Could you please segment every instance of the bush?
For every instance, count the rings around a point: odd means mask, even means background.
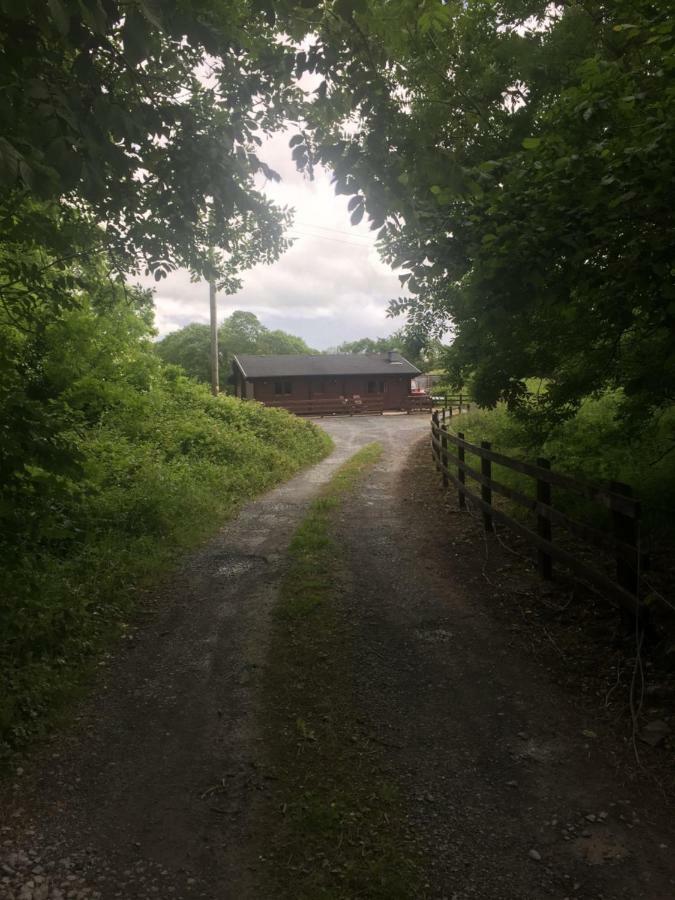
[[[328,453],[331,443],[324,431],[283,411],[223,396],[215,398],[176,368],[163,365],[151,348],[149,322],[142,303],[130,308],[126,297],[103,309],[86,297],[32,337],[2,325],[6,354],[1,361],[0,414],[9,439],[3,441],[0,489],[0,551],[4,563],[0,615],[0,756],[16,748],[45,726],[48,713],[80,682],[88,661],[122,627],[138,588],[171,565],[176,556],[206,537],[247,500]]]
[[[453,423],[458,430],[460,425],[469,441],[491,440],[495,450],[533,462],[539,456],[547,458],[556,470],[595,481],[617,480],[630,484],[643,503],[644,516],[643,523],[647,531],[672,533],[675,529],[675,406],[649,419],[639,431],[628,430],[621,419],[622,395],[617,391],[584,400],[575,416],[561,422],[544,435],[510,413],[503,404],[492,410],[476,410]],[[532,481],[499,467],[498,477],[510,484],[526,485]],[[558,504],[571,510],[583,504],[571,496],[560,496]]]

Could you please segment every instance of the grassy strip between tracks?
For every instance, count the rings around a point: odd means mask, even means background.
[[[273,812],[261,851],[277,897],[311,900],[318,898],[419,898],[417,867],[407,845],[398,790],[382,771],[382,748],[368,740],[356,704],[351,628],[355,627],[351,617],[340,608],[340,595],[346,579],[339,546],[331,535],[332,517],[337,514],[341,503],[382,455],[381,446],[374,443],[363,448],[337,471],[296,532],[290,547],[290,563],[277,605],[266,681],[264,726],[272,771]]]

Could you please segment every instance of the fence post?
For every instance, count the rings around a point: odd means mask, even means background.
[[[488,479],[492,479],[492,467],[491,460],[481,457],[481,474]],[[481,484],[481,497],[484,503],[491,505],[492,501],[492,491],[490,485]],[[483,515],[484,527],[486,531],[492,531],[493,526],[492,517],[489,511],[484,510]],[[491,450],[491,443],[487,441],[481,441],[481,448],[487,450]]]
[[[538,567],[540,576],[546,580],[552,580],[552,556],[545,550],[540,548],[538,551]],[[551,505],[551,486],[549,482],[541,479],[537,479],[536,486],[536,497],[537,501],[550,507]],[[551,520],[545,516],[538,513],[537,518],[537,532],[539,536],[548,541],[552,539]],[[550,469],[550,462],[544,458],[538,458],[536,462],[538,467],[546,469]]]
[[[442,481],[444,489],[447,489],[449,485],[449,480],[447,472],[448,462],[448,450],[447,452],[448,445],[447,430],[444,426],[441,431],[441,463]]]
[[[432,457],[438,471],[439,467],[437,456],[437,451],[433,440],[438,436],[436,434],[439,421],[438,416],[438,411],[434,410],[431,417],[431,427],[432,439],[431,443]]]
[[[617,580],[620,586],[639,599],[638,569],[637,564],[639,550],[638,529],[640,510],[638,505],[635,518],[629,516],[617,510],[611,510],[613,534],[616,539],[635,548],[635,556],[631,559],[618,547],[616,551]],[[632,488],[628,485],[620,482],[610,481],[610,488],[613,492],[628,497],[632,497]]]
[[[458,411],[460,415],[462,411],[462,395],[460,392],[459,397],[459,409]]]
[[[458,501],[460,509],[466,509],[466,498],[462,490],[460,488],[458,497]],[[462,467],[458,465],[458,479],[462,487],[465,485],[465,473]],[[462,464],[465,460],[465,448],[462,446],[458,446],[458,459]],[[458,437],[462,440],[464,440],[464,433],[458,431]]]

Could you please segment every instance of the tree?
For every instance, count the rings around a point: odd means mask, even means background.
[[[344,342],[337,348],[340,353],[385,353],[389,350],[397,350],[411,363],[424,371],[434,368],[438,363],[443,347],[439,340],[431,337],[418,329],[404,327],[396,331],[389,337],[376,339],[364,338],[349,342]]]
[[[455,338],[446,360],[458,385],[471,375],[476,398],[488,405],[503,399],[521,411],[532,407],[525,380],[534,377],[547,382],[540,407],[554,418],[572,413],[584,395],[619,387],[625,395],[624,414],[633,421],[673,402],[675,395],[675,289],[672,278],[675,116],[675,28],[667,10],[644,0],[551,4],[545,2],[455,3],[369,0],[316,8],[312,24],[317,37],[305,54],[304,65],[325,75],[304,131],[294,139],[299,161],[316,159],[333,168],[337,192],[348,194],[354,223],[367,214],[378,234],[384,258],[405,271],[401,278],[410,294],[393,302],[392,313],[404,312],[422,330],[452,328]]]
[[[272,331],[260,323],[255,314],[244,311],[235,311],[219,326],[219,354],[221,363],[220,372],[221,389],[228,390],[232,356],[238,353],[261,354],[298,354],[315,352],[300,338],[280,330]],[[210,383],[209,348],[209,326],[192,323],[183,328],[171,333],[156,344],[157,352],[165,362],[179,365],[192,377],[201,382]]]
[[[208,325],[197,323],[191,323],[176,331],[172,332],[156,343],[155,347],[161,359],[168,363],[181,366],[187,374],[196,380],[206,384],[210,382],[211,375],[210,358],[210,330]],[[221,379],[228,374],[220,370]]]
[[[105,228],[99,239],[118,268],[127,271],[147,267],[159,278],[180,264],[203,276],[213,275],[208,250],[215,248],[215,274],[224,289],[235,289],[237,272],[256,261],[273,261],[285,246],[282,232],[287,216],[254,188],[254,174],[278,177],[256,154],[263,134],[292,114],[297,93],[291,78],[295,51],[277,38],[272,3],[251,4],[242,0],[168,2],[159,4],[151,0],[28,0],[24,3],[0,0],[0,44],[2,48],[0,128],[0,217],[5,225],[24,208],[26,196],[55,205],[66,217],[73,208]]]

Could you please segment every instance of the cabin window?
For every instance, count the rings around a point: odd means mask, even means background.
[[[290,381],[286,381],[285,383],[284,381],[284,393],[287,394],[291,394],[292,392],[292,384]]]
[[[384,381],[380,381],[379,384],[379,391],[381,394],[385,393],[386,388],[386,384]]]
[[[282,382],[278,381],[275,381],[274,386],[274,391],[275,395],[281,395],[283,392],[283,386]]]
[[[373,380],[369,381],[368,380],[367,391],[370,395],[376,393],[376,382]]]

